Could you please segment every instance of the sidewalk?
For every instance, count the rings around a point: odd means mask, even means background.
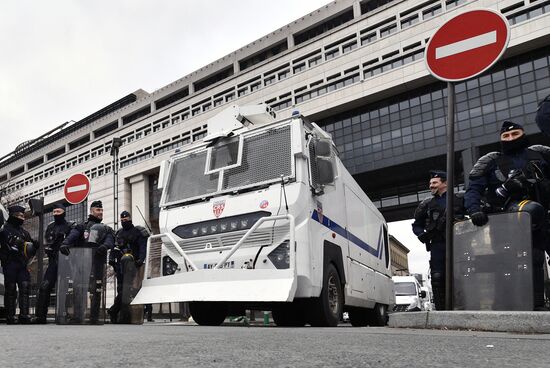
[[[533,334],[550,334],[550,312],[518,312],[496,311],[427,311],[423,312],[412,312],[390,313],[388,327],[399,328],[432,329],[472,330],[502,332],[526,333]]]

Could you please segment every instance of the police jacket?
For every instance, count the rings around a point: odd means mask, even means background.
[[[131,253],[135,261],[144,261],[146,254],[147,239],[149,235],[146,229],[140,226],[135,226],[133,225],[127,229],[122,228],[117,231],[116,236],[116,245],[120,250],[120,252],[112,252],[113,256],[119,261],[123,253]]]
[[[550,157],[550,147],[539,145],[534,145],[513,154],[506,154],[499,152],[491,152],[480,158],[474,166],[469,175],[469,185],[464,197],[466,211],[470,214],[481,211],[481,198],[485,198],[490,208],[487,212],[495,212],[502,199],[496,193],[497,188],[501,187],[509,178],[512,173],[521,171],[525,179],[525,198],[539,202],[548,210],[550,199]],[[542,172],[543,178],[539,177]]]
[[[0,258],[3,264],[14,261],[17,262],[25,263],[34,256],[39,246],[39,243],[33,241],[29,233],[21,226],[15,226],[9,222],[6,222],[2,227],[0,231]]]
[[[419,205],[415,211],[414,216],[414,220],[412,227],[414,234],[418,236],[425,232],[425,231],[431,233],[432,237],[432,242],[444,241],[445,237],[446,197],[448,193],[444,192],[441,196],[437,195],[424,199]]]
[[[74,247],[86,247],[103,245],[110,249],[114,248],[114,238],[112,229],[106,225],[102,224],[100,220],[90,215],[88,220],[73,227],[67,237],[63,240],[62,244]],[[91,227],[98,224],[103,225],[104,229],[105,230],[98,242],[90,243],[89,241]]]
[[[61,221],[63,222],[57,223],[53,221],[47,225],[45,233],[46,252],[49,257],[56,257],[60,246],[64,240],[69,234],[71,230],[74,226],[74,222],[68,222],[65,220]]]

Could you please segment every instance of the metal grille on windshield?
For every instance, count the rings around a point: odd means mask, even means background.
[[[241,164],[237,167],[228,168],[208,175],[204,175],[207,158],[207,148],[175,160],[172,165],[163,204],[168,204],[190,200],[229,191],[239,190],[279,180],[281,176],[288,177],[293,175],[292,159],[291,130],[290,125],[284,125],[267,130],[260,133],[243,133],[244,138]],[[224,175],[221,184],[218,179],[220,175]]]

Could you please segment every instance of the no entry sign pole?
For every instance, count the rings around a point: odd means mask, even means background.
[[[426,47],[425,60],[427,68],[434,77],[447,82],[448,98],[447,127],[447,184],[446,213],[446,226],[445,233],[446,237],[445,278],[445,306],[447,310],[452,309],[453,249],[454,191],[454,129],[455,107],[455,90],[454,82],[466,80],[476,76],[489,69],[503,54],[509,41],[510,33],[508,20],[499,12],[489,9],[475,9],[464,12],[450,19],[441,26],[430,39]]]
[[[446,248],[445,265],[446,269],[445,286],[445,306],[446,310],[452,309],[452,281],[453,269],[452,254],[453,248],[452,244],[453,234],[454,206],[454,127],[455,105],[455,89],[454,82],[447,82],[448,102],[447,125],[447,155],[446,159],[447,183],[446,212],[446,226],[445,230],[446,238]]]

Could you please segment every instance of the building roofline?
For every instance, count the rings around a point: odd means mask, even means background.
[[[37,138],[25,142],[19,145],[15,150],[0,158],[0,169],[16,161],[20,158],[49,144],[59,139],[92,123],[97,120],[118,110],[130,104],[135,102],[138,98],[135,93],[132,93],[114,102],[73,124],[69,125],[71,121],[66,122],[45,133]]]
[[[407,253],[411,252],[410,251],[407,247],[394,236],[390,234],[389,235],[390,240],[392,240],[399,246]]]

